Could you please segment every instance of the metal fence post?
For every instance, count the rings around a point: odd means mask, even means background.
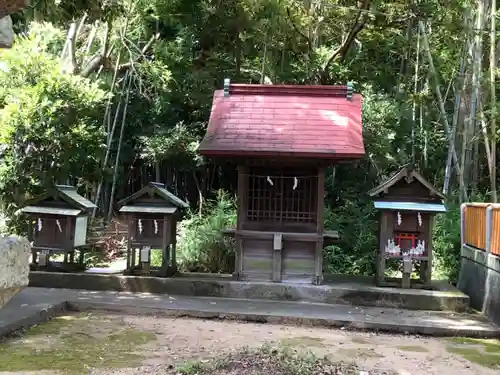
[[[462,248],[465,243],[465,214],[468,203],[462,203],[460,207],[460,222],[461,246]]]
[[[488,254],[491,252],[491,239],[492,235],[493,217],[493,208],[495,208],[491,205],[487,207],[486,212],[486,228],[485,249],[485,253]]]

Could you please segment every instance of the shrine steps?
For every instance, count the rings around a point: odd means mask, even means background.
[[[190,297],[207,297],[269,301],[282,301],[367,307],[394,308],[413,310],[442,311],[464,312],[469,310],[469,297],[448,283],[437,281],[433,283],[433,290],[390,288],[377,287],[371,284],[372,278],[347,276],[327,276],[323,285],[262,282],[236,281],[227,276],[203,275],[186,275],[170,278],[131,276],[123,276],[119,274],[81,273],[59,273],[35,271],[30,273],[30,286],[49,288],[79,289],[84,288],[88,290],[176,295]]]
[[[195,297],[138,293],[38,288],[29,287],[13,298],[0,312],[0,337],[35,324],[39,324],[52,317],[63,314],[67,311],[101,311],[127,315],[152,315],[156,317],[218,319],[277,324],[316,326],[346,329],[366,330],[404,334],[485,338],[500,338],[500,329],[481,315],[436,311],[414,311],[395,308],[361,307],[342,305],[297,302],[207,297]]]

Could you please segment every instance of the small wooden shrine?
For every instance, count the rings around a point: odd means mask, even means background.
[[[28,228],[28,238],[32,244],[32,267],[47,267],[52,266],[57,268],[58,264],[49,260],[51,254],[64,253],[64,260],[61,269],[84,268],[84,248],[87,244],[87,234],[88,220],[91,213],[96,206],[90,201],[78,194],[77,190],[74,186],[62,185],[56,185],[54,189],[32,199],[20,211],[29,217]],[[75,248],[79,250],[79,264],[74,263]]]
[[[263,280],[281,282],[321,283],[323,278],[322,267],[324,241],[338,238],[337,232],[325,233],[323,224],[325,168],[340,162],[362,158],[364,154],[361,119],[361,96],[353,93],[352,86],[304,86],[282,85],[231,84],[226,78],[223,90],[215,91],[210,119],[206,134],[199,148],[201,154],[220,162],[231,161],[238,169],[238,212],[236,229],[226,230],[225,234],[234,236],[236,241],[236,252],[235,277],[244,280]]]
[[[443,203],[444,196],[418,173],[409,166],[405,166],[389,179],[369,192],[368,194],[375,199],[374,204],[376,209],[380,211],[379,248],[377,268],[377,285],[388,285],[385,278],[386,260],[395,260],[401,262],[403,276],[402,281],[402,287],[409,288],[411,284],[411,275],[414,265],[419,266],[420,275],[419,282],[425,286],[429,286],[432,278],[432,240],[433,218],[435,214],[445,212],[446,208]]]
[[[134,194],[118,202],[119,212],[126,217],[128,225],[127,268],[125,273],[146,275],[153,274],[165,277],[175,274],[177,270],[176,255],[176,228],[180,213],[179,209],[187,208],[188,204],[167,190],[164,184],[156,182],[150,182],[149,184]],[[151,254],[154,249],[161,251],[162,263],[161,268],[152,268],[151,263]]]

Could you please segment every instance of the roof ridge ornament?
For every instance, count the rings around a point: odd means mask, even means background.
[[[347,85],[347,92],[346,96],[347,100],[352,101],[354,87],[353,82],[348,82]]]
[[[228,97],[229,95],[230,84],[230,80],[229,78],[225,78],[224,81],[224,97]]]

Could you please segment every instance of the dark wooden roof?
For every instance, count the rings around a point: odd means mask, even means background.
[[[419,173],[409,166],[403,166],[400,170],[387,180],[373,189],[367,193],[372,197],[377,196],[380,194],[387,194],[390,188],[395,185],[399,182],[404,180],[408,183],[411,183],[415,180],[428,190],[430,195],[439,198],[443,199],[446,197],[439,191],[430,183]]]
[[[164,184],[156,182],[151,182],[140,190],[128,197],[118,202],[118,206],[121,207],[128,206],[136,201],[140,198],[146,195],[155,196],[155,195],[177,208],[187,208],[190,206],[188,204],[167,190]],[[141,212],[144,212],[144,208],[148,204],[142,204]],[[164,213],[172,213],[170,209],[169,212]],[[131,212],[130,209],[126,211]]]
[[[79,210],[81,212],[88,212],[97,207],[96,205],[78,193],[76,187],[68,185],[56,185],[53,189],[35,197],[27,202],[26,206],[20,211],[27,213],[36,213],[59,214],[65,216],[75,216],[75,210]],[[52,207],[57,208],[57,212],[52,210],[50,213],[47,207]],[[60,206],[60,202],[65,202],[65,207]],[[68,210],[68,206],[73,209],[74,210]]]
[[[322,159],[358,159],[363,157],[365,153],[362,132],[362,97],[358,94],[352,94],[352,86],[271,85],[235,84],[227,83],[225,89],[215,91],[210,118],[206,134],[199,147],[200,154],[207,156],[239,156],[294,157]]]

